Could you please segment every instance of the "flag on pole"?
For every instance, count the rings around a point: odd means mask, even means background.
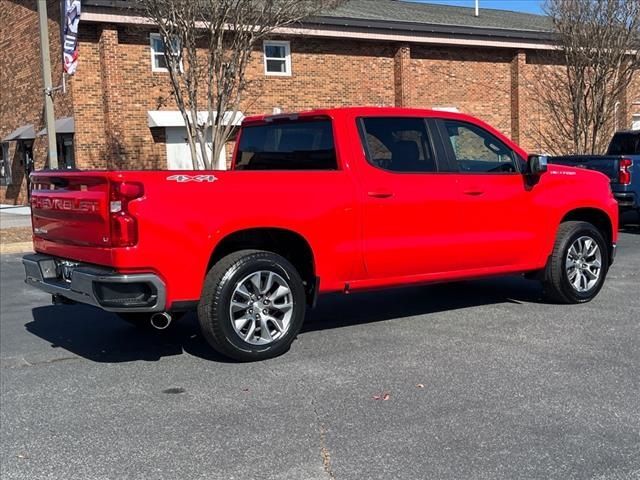
[[[78,27],[80,19],[81,9],[81,4],[80,0],[62,0],[63,22],[63,64],[65,73],[72,76],[75,72],[77,67],[79,50],[78,41]]]

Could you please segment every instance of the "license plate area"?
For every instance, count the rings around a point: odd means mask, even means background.
[[[56,275],[57,279],[61,280],[68,283],[71,283],[73,272],[76,268],[80,266],[80,263],[76,262],[72,262],[67,260],[56,260]]]

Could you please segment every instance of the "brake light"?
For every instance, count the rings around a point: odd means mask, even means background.
[[[138,231],[136,218],[130,214],[129,207],[130,201],[142,197],[144,193],[144,189],[142,184],[129,182],[111,183],[110,200],[111,245],[113,247],[129,247],[135,245],[138,240]]]
[[[626,158],[622,158],[619,163],[618,182],[622,185],[627,185],[631,184],[631,168],[633,164],[631,159]]]

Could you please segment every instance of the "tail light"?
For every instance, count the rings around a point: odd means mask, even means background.
[[[631,168],[633,164],[631,159],[627,158],[622,158],[619,162],[618,182],[622,185],[627,185],[631,184]]]
[[[144,192],[143,185],[139,183],[127,182],[111,183],[110,200],[111,245],[113,247],[127,247],[135,245],[138,240],[138,229],[136,218],[129,213],[129,203],[134,200],[143,196]]]

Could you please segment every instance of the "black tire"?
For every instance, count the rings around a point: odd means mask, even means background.
[[[287,351],[299,332],[305,318],[306,302],[303,281],[294,266],[286,259],[274,253],[260,250],[242,250],[228,255],[216,263],[207,274],[198,308],[198,318],[204,337],[213,348],[223,355],[239,361],[256,361],[274,357]],[[288,282],[293,304],[291,318],[288,329],[277,340],[265,345],[257,345],[247,342],[235,331],[229,310],[234,290],[239,283],[253,272],[270,271],[276,273]]]
[[[601,232],[591,223],[576,221],[569,221],[561,224],[558,231],[552,254],[545,268],[543,282],[547,298],[558,303],[571,304],[584,303],[593,299],[599,292],[604,282],[609,266],[609,249]],[[596,242],[601,252],[601,264],[599,276],[595,284],[586,291],[578,291],[570,281],[565,264],[569,250],[575,241],[583,236],[588,237]]]

